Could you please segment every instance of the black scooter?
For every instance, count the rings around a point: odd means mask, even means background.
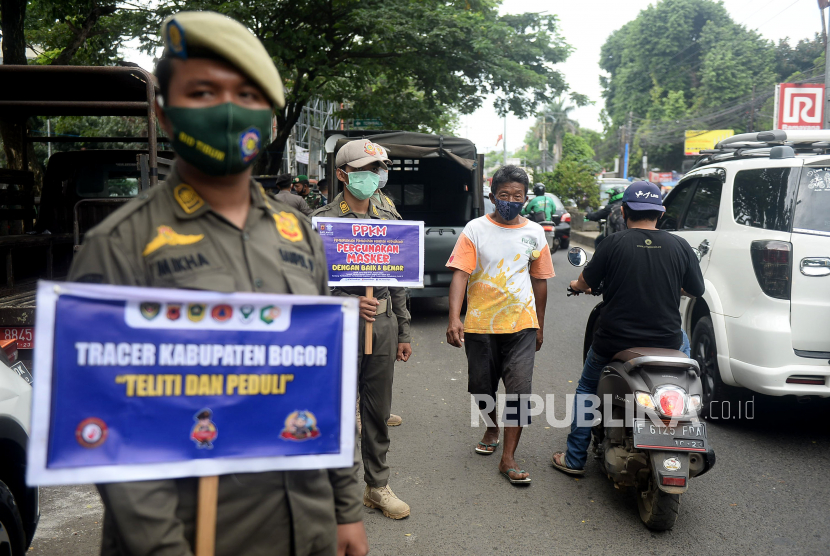
[[[671,529],[677,520],[681,496],[688,488],[688,480],[708,472],[715,465],[715,454],[707,438],[706,424],[699,419],[702,400],[702,390],[698,363],[678,350],[632,347],[615,355],[602,371],[597,390],[602,418],[592,429],[594,457],[601,461],[605,472],[618,489],[632,487],[636,490],[640,518],[649,529],[660,531]],[[602,301],[592,311],[586,327],[583,356],[584,360],[599,322]],[[583,249],[576,247],[569,250],[568,261],[579,268],[587,263],[588,255]],[[569,287],[570,295],[579,295]]]

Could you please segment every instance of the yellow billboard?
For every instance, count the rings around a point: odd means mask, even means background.
[[[701,150],[713,149],[717,143],[724,139],[734,135],[734,130],[685,130],[685,141],[684,148],[686,156],[695,156],[699,155]]]

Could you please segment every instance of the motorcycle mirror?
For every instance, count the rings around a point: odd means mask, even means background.
[[[692,250],[697,258],[698,261],[700,262],[702,259],[703,254],[702,253],[698,248],[694,247],[692,247]]]
[[[567,257],[570,264],[576,267],[581,267],[587,264],[588,260],[588,256],[586,251],[580,247],[573,247],[569,249]]]

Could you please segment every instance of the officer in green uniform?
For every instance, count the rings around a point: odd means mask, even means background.
[[[361,445],[366,486],[363,497],[364,505],[381,510],[385,516],[395,519],[407,517],[410,513],[410,507],[395,495],[388,485],[390,472],[386,459],[390,442],[387,422],[390,416],[394,367],[395,361],[407,361],[411,355],[410,334],[410,315],[406,308],[406,296],[404,288],[376,287],[372,298],[365,297],[365,286],[355,287],[340,287],[332,290],[333,295],[359,297],[361,310],[359,358],[359,411],[362,424]],[[328,204],[312,213],[312,217],[333,217],[388,220],[396,218],[394,214],[375,204],[370,198],[377,188],[379,182],[378,171],[388,167],[378,155],[374,144],[367,140],[354,140],[346,144],[338,151],[335,161],[337,178],[346,185],[343,191]],[[372,355],[364,355],[364,322],[373,322]]]
[[[328,295],[326,263],[322,243],[301,214],[279,201],[271,200],[251,177],[252,166],[269,131],[273,109],[284,105],[282,85],[272,60],[260,42],[240,23],[212,12],[182,12],[165,20],[161,30],[166,50],[156,69],[161,91],[157,109],[159,120],[177,155],[177,164],[165,182],[139,195],[88,233],[70,271],[69,280],[137,286],[316,295]],[[366,555],[368,546],[362,520],[356,461],[352,468],[234,474],[219,477],[216,556],[256,555],[333,556],[339,553]],[[194,547],[198,478],[98,484],[105,508],[101,554],[105,556],[149,554],[191,556]]]
[[[311,187],[308,176],[304,175],[299,175],[294,178],[292,187],[293,187],[294,192],[304,199],[306,203],[312,211],[322,206],[322,196],[319,189]]]

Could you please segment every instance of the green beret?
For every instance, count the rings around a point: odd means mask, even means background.
[[[169,17],[162,22],[161,33],[165,46],[164,55],[187,59],[188,48],[200,48],[214,52],[235,66],[261,88],[276,107],[284,107],[285,101],[282,81],[272,59],[258,38],[239,22],[218,13],[206,11],[183,11]]]
[[[307,175],[298,175],[294,178],[293,183],[298,183],[303,182],[308,183],[309,179]]]

